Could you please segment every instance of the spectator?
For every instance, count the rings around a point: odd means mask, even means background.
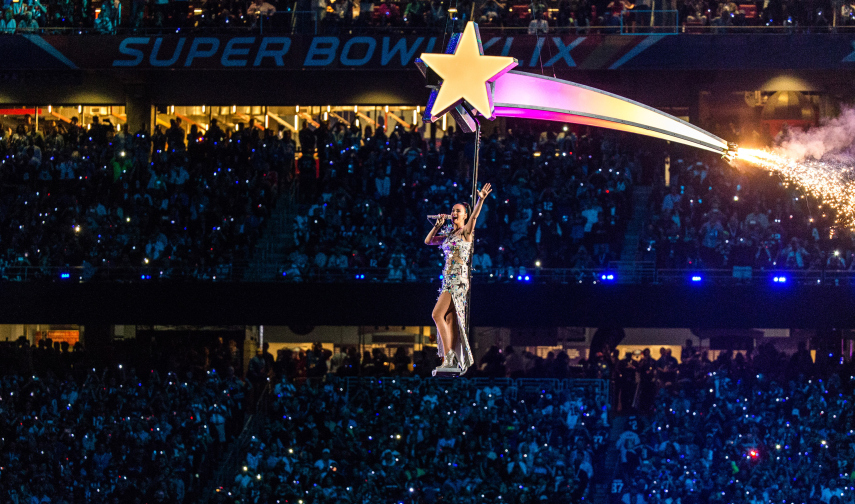
[[[541,9],[533,9],[532,18],[531,22],[529,23],[527,33],[530,35],[534,35],[538,36],[545,35],[549,31],[548,18],[547,14],[543,13],[539,13]]]
[[[19,33],[32,33],[37,32],[39,28],[38,24],[33,17],[33,11],[27,11],[24,15],[24,19],[20,23],[17,29]]]
[[[6,8],[4,11],[4,15],[3,19],[0,19],[0,33],[7,34],[11,34],[15,33],[17,25],[13,12],[11,8]]]

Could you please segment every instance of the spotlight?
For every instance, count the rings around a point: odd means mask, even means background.
[[[702,277],[699,275],[694,275],[691,277],[691,281],[694,282],[700,282],[702,281]]]
[[[612,273],[605,273],[601,275],[601,280],[604,281],[614,281],[615,279],[615,275]]]
[[[787,277],[782,275],[781,276],[777,276],[773,277],[773,282],[778,283],[786,283],[787,281]]]

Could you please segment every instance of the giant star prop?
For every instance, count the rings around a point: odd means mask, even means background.
[[[494,119],[494,107],[492,97],[492,83],[519,64],[513,57],[497,56],[484,56],[479,30],[476,23],[469,22],[461,36],[453,37],[447,54],[423,53],[417,63],[423,63],[440,77],[442,81],[441,87],[433,96],[426,114],[434,118],[442,115],[464,102],[483,116],[490,119]]]
[[[696,126],[653,108],[617,95],[579,84],[550,77],[512,70],[518,63],[511,57],[484,55],[477,24],[469,21],[463,33],[453,36],[445,53],[423,53],[416,61],[417,66],[428,79],[432,92],[425,110],[424,122],[433,122],[450,112],[463,132],[475,132],[474,111],[491,120],[497,117],[516,117],[556,121],[602,127],[656,137],[689,145],[725,155],[733,154],[734,146]],[[436,73],[437,80],[430,72]]]

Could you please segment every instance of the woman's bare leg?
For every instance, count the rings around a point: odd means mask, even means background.
[[[450,338],[449,339],[449,349],[455,349],[459,342],[460,333],[456,309],[452,299],[452,302],[446,314],[445,319],[449,329]]]
[[[448,317],[449,311],[454,312],[454,306],[450,292],[442,292],[439,297],[432,313],[432,317],[437,328],[438,334],[438,340],[442,342],[443,350],[443,354],[447,354],[453,347],[455,329],[453,325],[455,322],[453,318],[450,325],[448,321]]]

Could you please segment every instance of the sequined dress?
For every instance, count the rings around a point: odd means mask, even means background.
[[[470,347],[466,330],[466,320],[467,298],[469,287],[469,261],[473,248],[473,243],[466,241],[458,235],[453,234],[450,225],[446,230],[446,236],[441,246],[445,258],[445,262],[440,293],[449,292],[453,302],[459,329],[458,345],[453,350],[456,355],[462,371],[464,371],[475,362]],[[438,355],[443,358],[447,350],[443,348],[442,339],[438,337]]]

